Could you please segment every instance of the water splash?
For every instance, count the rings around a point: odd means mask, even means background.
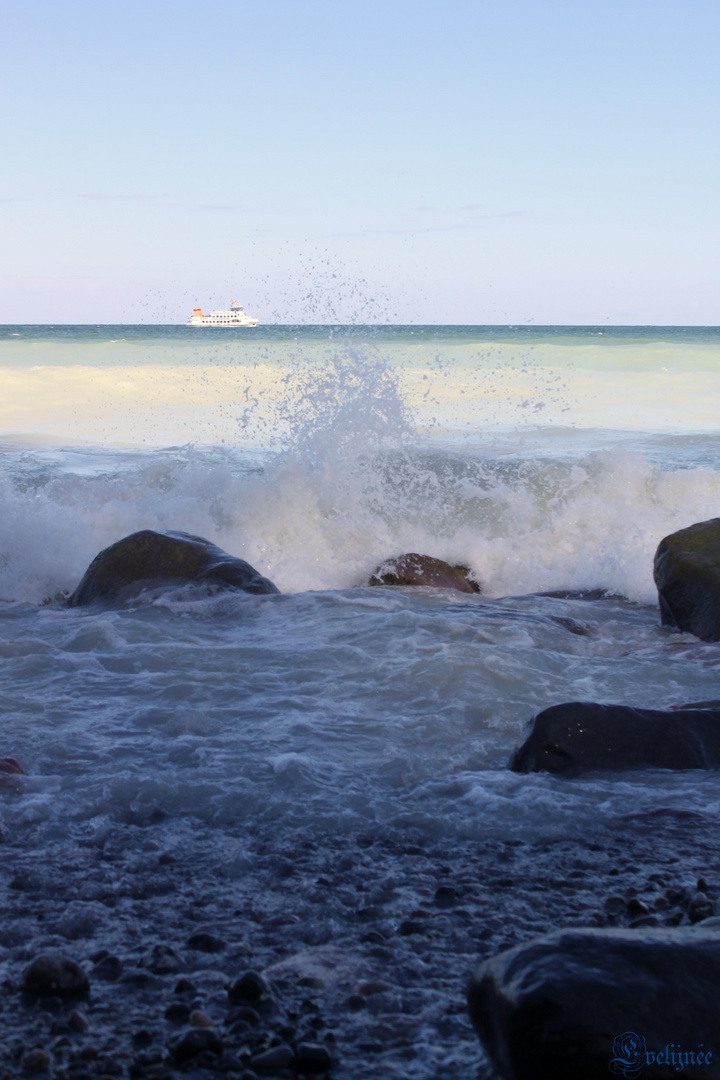
[[[654,598],[651,570],[654,547],[666,532],[714,515],[720,494],[720,475],[706,464],[717,459],[717,439],[693,436],[674,466],[660,434],[653,435],[659,466],[643,454],[625,449],[588,453],[590,445],[608,445],[608,432],[579,431],[570,453],[558,428],[547,429],[539,452],[529,425],[505,429],[503,447],[490,432],[499,409],[525,418],[534,399],[565,408],[557,371],[509,353],[501,360],[466,343],[439,350],[436,344],[414,344],[412,331],[389,343],[352,329],[323,336],[282,333],[278,343],[250,339],[217,345],[212,364],[195,342],[192,362],[183,367],[153,363],[131,369],[109,360],[92,368],[54,365],[55,383],[44,366],[29,372],[49,398],[45,406],[68,421],[65,401],[54,399],[57,386],[83,388],[88,415],[97,418],[89,370],[114,425],[124,407],[135,417],[139,398],[159,421],[181,401],[193,443],[156,450],[81,446],[59,450],[56,439],[43,444],[6,444],[0,477],[0,598],[39,601],[61,589],[73,589],[96,551],[139,528],[176,528],[198,533],[247,559],[285,591],[346,588],[364,582],[378,563],[409,550],[471,566],[489,596],[556,588],[604,587],[644,601]],[[188,342],[163,340],[163,349],[183,351]],[[28,370],[20,364],[12,376],[25,388]],[[27,393],[28,410],[38,411],[37,397]],[[117,379],[113,397],[104,376]]]
[[[313,367],[300,362],[282,379],[288,395],[279,405],[278,417],[288,425],[287,450],[311,461],[321,460],[330,452],[347,456],[372,453],[407,439],[414,430],[414,416],[402,392],[397,371],[370,349],[348,345],[334,350]]]

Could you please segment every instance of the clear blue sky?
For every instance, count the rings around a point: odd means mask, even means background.
[[[0,322],[184,321],[193,303],[224,306],[235,297],[263,321],[359,319],[453,323],[720,323],[719,0],[224,0],[207,4],[126,0],[118,4],[26,0],[3,11],[0,146]]]

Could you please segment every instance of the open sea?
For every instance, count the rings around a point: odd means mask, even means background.
[[[32,775],[0,790],[0,830],[9,882],[18,867],[39,889],[7,888],[0,935],[0,976],[11,977],[38,948],[62,945],[83,962],[103,947],[136,960],[150,940],[182,950],[188,928],[172,920],[194,902],[213,931],[249,951],[249,963],[320,995],[339,1046],[338,1078],[470,1076],[482,1055],[463,1015],[464,982],[484,945],[445,923],[427,935],[397,928],[423,923],[439,882],[469,889],[473,852],[580,842],[607,845],[628,823],[686,817],[700,833],[720,811],[720,774],[654,770],[566,778],[510,773],[507,763],[534,713],[552,704],[579,699],[661,708],[720,697],[720,648],[661,628],[651,562],[662,536],[720,513],[720,328],[646,327],[269,326],[243,330],[121,326],[0,326],[0,756],[14,755]],[[213,541],[275,582],[282,595],[211,594],[195,587],[150,592],[122,610],[64,609],[62,601],[100,549],[144,528],[185,530]],[[377,564],[408,551],[469,565],[483,593],[364,587]],[[454,940],[452,974],[431,975],[433,941],[439,951]],[[382,977],[388,985],[342,1012],[362,979]],[[508,921],[505,893],[483,899],[485,917]],[[132,874],[157,882],[176,867],[167,889],[131,891]],[[527,913],[515,937],[525,939],[535,925]],[[357,921],[372,928],[368,943],[352,929]],[[557,616],[578,622],[586,633],[571,633]],[[587,590],[605,593],[593,601],[572,594]]]

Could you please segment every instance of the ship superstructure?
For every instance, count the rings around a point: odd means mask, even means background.
[[[186,324],[188,326],[217,327],[254,327],[258,325],[258,319],[248,316],[237,302],[233,301],[230,306],[230,310],[214,310],[205,315],[200,307],[194,307],[192,315]]]

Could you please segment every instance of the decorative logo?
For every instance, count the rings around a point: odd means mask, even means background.
[[[644,1037],[629,1031],[616,1037],[613,1044],[613,1057],[609,1066],[611,1072],[625,1076],[629,1080],[633,1080],[639,1076],[642,1068],[646,1061],[646,1043]]]
[[[644,1065],[670,1065],[679,1073],[687,1066],[704,1065],[709,1066],[712,1062],[713,1052],[705,1049],[701,1042],[695,1050],[683,1050],[680,1044],[668,1043],[662,1050],[647,1050],[645,1037],[628,1030],[614,1039],[612,1050],[613,1056],[609,1065],[609,1070],[616,1075],[621,1075],[630,1080],[637,1080]]]

